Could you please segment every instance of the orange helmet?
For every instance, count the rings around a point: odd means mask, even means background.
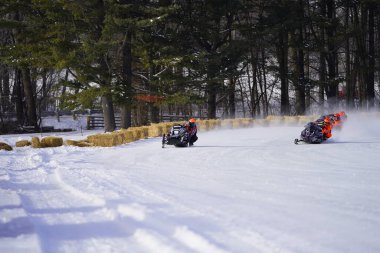
[[[339,116],[342,116],[346,114],[344,113],[346,112],[342,111],[338,113],[341,115]]]
[[[340,115],[340,113],[335,113],[334,115],[335,117],[339,117]]]
[[[197,121],[193,118],[192,118],[190,119],[189,120],[190,123],[195,123]]]
[[[324,122],[329,123],[330,123],[330,118],[329,117],[325,117]]]

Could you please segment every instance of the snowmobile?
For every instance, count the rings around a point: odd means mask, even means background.
[[[185,126],[181,125],[174,125],[168,134],[163,134],[162,139],[162,148],[164,148],[166,144],[167,145],[173,145],[177,147],[187,147],[189,143],[189,135],[187,131]]]
[[[322,131],[322,129],[317,123],[313,122],[309,122],[306,126],[305,124],[305,128],[301,133],[300,139],[295,139],[294,142],[296,144],[300,143],[298,142],[303,142],[311,144],[318,144],[322,143],[324,139]]]

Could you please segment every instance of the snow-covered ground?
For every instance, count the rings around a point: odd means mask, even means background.
[[[162,148],[158,137],[112,148],[92,148],[64,147],[44,149],[18,148],[11,152],[0,151],[0,252],[89,252],[226,253],[270,253],[274,252],[325,253],[380,253],[380,120],[349,115],[349,120],[341,132],[334,132],[331,139],[320,145],[294,145],[293,140],[298,137],[303,127],[257,127],[249,129],[223,130],[199,133],[199,141],[191,148]],[[0,136],[0,141],[15,142],[20,136]],[[76,133],[72,139],[84,138]]]

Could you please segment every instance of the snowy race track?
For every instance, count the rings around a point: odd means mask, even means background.
[[[19,148],[11,152],[0,151],[0,252],[78,252],[183,253],[270,253],[274,252],[325,253],[380,253],[380,120],[365,119],[367,127],[363,127],[363,121],[350,116],[350,120],[341,132],[333,132],[332,139],[320,145],[294,145],[293,140],[298,137],[302,127],[257,127],[249,129],[213,131],[199,134],[199,141],[191,148],[161,148],[159,138],[139,141],[135,143],[112,148],[90,148],[62,147],[51,149]]]

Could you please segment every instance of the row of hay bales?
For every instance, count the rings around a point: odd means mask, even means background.
[[[34,148],[41,148],[54,147],[58,147],[63,145],[63,140],[61,137],[49,136],[41,139],[41,140],[37,137],[32,137],[31,141],[25,140],[21,140],[16,142],[15,146],[18,147],[23,147],[30,146]],[[1,142],[0,143],[0,150],[3,150],[12,151],[13,149],[11,145]]]
[[[175,124],[181,124],[184,122],[167,122],[163,123],[151,124],[150,126],[134,127],[123,129],[108,133],[97,134],[88,136],[87,139],[78,141],[70,140],[64,140],[60,137],[51,136],[42,138],[41,140],[37,137],[33,137],[31,141],[24,140],[16,142],[16,147],[30,146],[36,148],[56,147],[64,145],[69,145],[81,147],[91,147],[93,146],[108,147],[116,146],[136,141],[142,139],[153,137],[158,137],[169,132],[171,127]],[[305,124],[316,119],[316,116],[269,116],[264,119],[258,119],[244,118],[219,120],[215,119],[207,120],[197,120],[198,131],[208,131],[216,129],[229,128],[233,129],[238,128],[247,128],[257,126],[295,125]],[[4,143],[0,143],[0,149],[12,150],[11,146]]]

